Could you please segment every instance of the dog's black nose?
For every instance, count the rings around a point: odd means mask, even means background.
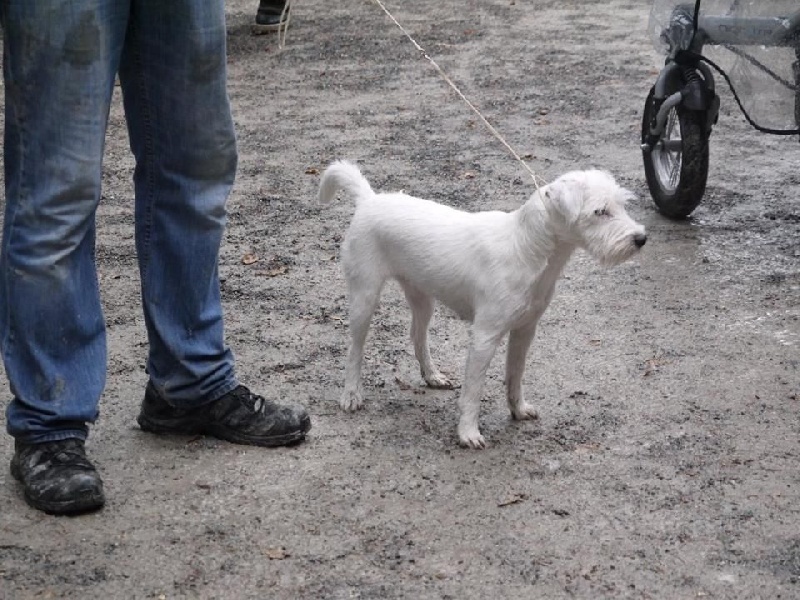
[[[645,244],[647,240],[647,236],[644,234],[637,234],[634,238],[634,244],[638,247],[636,248],[640,248],[645,245]]]

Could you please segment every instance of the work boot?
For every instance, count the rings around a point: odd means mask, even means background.
[[[290,16],[290,0],[260,0],[259,5],[255,19],[255,23],[252,27],[252,33],[256,35],[264,34],[276,31],[288,27]]]
[[[84,440],[73,438],[64,440],[32,444],[16,441],[15,452],[10,464],[11,475],[23,484],[25,500],[33,507],[50,514],[74,514],[92,511],[101,508],[105,501],[102,482],[94,466],[85,455]]]
[[[142,430],[156,434],[208,435],[234,443],[261,446],[281,446],[301,442],[311,427],[311,421],[304,408],[294,405],[283,406],[252,393],[246,386],[240,385],[215,401],[197,408],[188,409],[176,408],[167,403],[156,391],[152,385],[148,384],[140,413],[137,420]]]

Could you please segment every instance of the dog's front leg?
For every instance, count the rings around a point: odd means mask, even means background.
[[[522,387],[522,381],[527,353],[535,334],[537,322],[535,321],[520,328],[511,331],[509,337],[506,367],[506,384],[507,402],[513,417],[519,420],[538,418],[538,414],[532,405],[525,402]]]
[[[473,325],[472,342],[467,359],[462,391],[459,401],[461,413],[458,429],[459,440],[462,445],[478,449],[485,448],[486,442],[479,430],[478,420],[485,379],[486,372],[503,335],[483,331]]]

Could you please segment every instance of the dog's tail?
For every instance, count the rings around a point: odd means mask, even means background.
[[[374,192],[366,179],[355,164],[345,161],[335,161],[324,172],[321,179],[318,196],[320,202],[330,202],[338,190],[343,189],[354,198],[357,205],[361,198],[374,196]]]

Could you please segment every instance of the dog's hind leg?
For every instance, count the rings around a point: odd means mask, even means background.
[[[412,313],[411,335],[416,357],[419,363],[422,377],[430,388],[453,389],[454,385],[452,381],[437,369],[431,358],[428,340],[429,325],[434,311],[434,299],[406,282],[400,281]]]
[[[485,448],[486,442],[479,430],[478,420],[486,373],[491,361],[502,338],[497,332],[481,330],[479,326],[473,325],[472,342],[469,350],[459,404],[461,411],[461,415],[458,427],[459,440],[462,445],[478,449]]]
[[[363,404],[363,394],[361,380],[361,372],[363,361],[364,347],[371,319],[379,301],[383,281],[364,281],[348,278],[349,327],[351,335],[351,343],[346,361],[344,391],[340,401],[341,408],[348,411],[358,410]]]
[[[532,405],[525,402],[522,387],[522,381],[527,353],[535,334],[537,324],[535,321],[523,327],[510,332],[507,352],[506,373],[506,386],[507,402],[513,417],[519,420],[538,418],[538,414]]]

